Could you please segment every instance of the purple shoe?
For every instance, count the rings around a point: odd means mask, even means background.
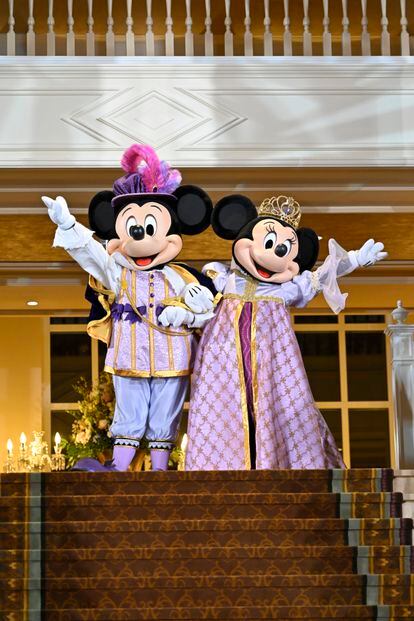
[[[71,469],[71,471],[101,472],[118,472],[114,465],[112,461],[107,462],[103,465],[97,460],[93,458],[83,458],[78,460],[75,465]]]

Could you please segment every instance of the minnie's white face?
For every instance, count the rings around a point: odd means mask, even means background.
[[[233,254],[240,266],[255,278],[261,281],[281,284],[292,280],[299,272],[299,266],[295,259],[299,252],[297,235],[291,227],[283,225],[273,218],[266,218],[255,225],[252,232],[253,239],[242,238],[236,241],[233,248]]]
[[[109,253],[119,252],[123,255],[140,270],[147,270],[171,261],[178,255],[182,248],[182,240],[179,234],[168,234],[172,222],[170,213],[165,206],[153,200],[142,205],[131,203],[123,208],[116,220],[115,228],[119,238],[110,240],[107,247]]]

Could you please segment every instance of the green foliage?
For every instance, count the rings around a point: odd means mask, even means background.
[[[112,447],[112,441],[108,434],[114,411],[115,399],[111,376],[103,371],[99,377],[99,381],[96,386],[90,385],[84,378],[80,378],[74,388],[80,397],[78,402],[79,410],[67,412],[73,416],[72,430],[69,440],[63,440],[62,445],[67,458],[68,467],[73,466],[75,462],[83,457],[92,457],[97,458]]]

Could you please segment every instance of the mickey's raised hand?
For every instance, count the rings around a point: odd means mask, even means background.
[[[47,207],[49,216],[52,221],[60,228],[64,230],[69,229],[74,226],[76,219],[70,212],[65,199],[61,196],[57,196],[56,200],[46,196],[42,196],[42,200]]]

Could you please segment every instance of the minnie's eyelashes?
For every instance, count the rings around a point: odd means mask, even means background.
[[[276,232],[275,228],[273,224],[270,223],[266,225],[266,231],[268,232],[272,232],[276,233]]]

